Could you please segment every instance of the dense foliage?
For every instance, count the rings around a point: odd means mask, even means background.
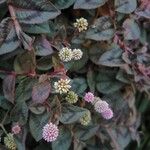
[[[150,4],[149,0],[0,0],[0,83],[0,134],[1,138],[0,149],[21,150],[80,150],[84,149],[93,150],[109,150],[113,149],[117,150],[130,149],[145,150],[150,148],[150,132],[149,128],[150,122],[150,111],[148,111],[150,95],[150,17]]]

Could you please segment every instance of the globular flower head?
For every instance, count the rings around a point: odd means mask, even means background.
[[[90,102],[92,103],[94,100],[94,94],[90,92],[89,92],[85,94],[84,99],[85,101]]]
[[[71,103],[72,104],[76,103],[78,100],[78,95],[72,91],[69,91],[67,94],[66,98],[65,98],[67,102]]]
[[[83,54],[83,52],[79,49],[73,49],[73,58],[74,60],[78,60],[82,58]]]
[[[54,83],[54,87],[56,92],[62,94],[63,93],[67,93],[71,87],[72,86],[68,83],[70,83],[70,79],[60,79],[60,80]]]
[[[21,130],[20,126],[17,124],[13,126],[12,129],[11,129],[13,134],[19,134]]]
[[[109,107],[107,110],[102,113],[102,117],[106,119],[107,120],[111,119],[113,116],[113,112]]]
[[[87,30],[88,24],[87,19],[86,19],[82,17],[83,18],[77,19],[76,20],[75,24],[74,22],[74,27],[76,27],[77,28],[79,32],[86,30]]]
[[[91,119],[91,115],[90,111],[87,111],[80,119],[80,123],[85,126],[86,126],[90,123]]]
[[[11,150],[16,150],[17,147],[14,139],[13,134],[9,133],[9,135],[8,133],[6,137],[4,137],[4,143],[7,148]]]
[[[102,113],[106,111],[109,107],[109,105],[106,101],[98,100],[94,105],[95,111],[99,113]]]
[[[59,56],[60,58],[63,62],[67,62],[71,60],[73,55],[72,50],[67,47],[62,48],[59,52]]]
[[[46,124],[43,128],[43,131],[42,136],[45,141],[50,142],[55,141],[57,138],[59,134],[59,130],[57,126],[56,125],[52,123],[50,123]]]

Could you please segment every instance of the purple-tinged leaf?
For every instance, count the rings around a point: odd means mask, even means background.
[[[5,98],[12,103],[14,103],[15,97],[15,83],[16,79],[15,75],[8,75],[4,78],[3,83],[3,90]]]
[[[43,103],[48,97],[51,91],[51,86],[49,82],[48,81],[44,81],[46,82],[39,83],[35,86],[33,87],[32,94],[32,99],[34,103]]]

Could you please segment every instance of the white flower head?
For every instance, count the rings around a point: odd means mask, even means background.
[[[79,49],[73,49],[73,58],[74,60],[78,60],[82,58],[83,54],[83,52]]]
[[[74,22],[74,27],[76,27],[77,28],[79,32],[86,30],[87,30],[88,24],[87,19],[86,19],[82,17],[83,18],[77,19],[76,20],[75,24]]]
[[[59,52],[59,56],[62,61],[67,62],[71,60],[73,55],[72,50],[70,48],[66,47],[62,48]]]
[[[54,87],[56,92],[62,94],[63,93],[67,93],[71,87],[70,83],[70,79],[60,79],[60,80],[54,83]]]

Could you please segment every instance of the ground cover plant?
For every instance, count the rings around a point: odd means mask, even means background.
[[[150,129],[149,131],[150,119],[149,103],[150,97],[150,19],[150,4],[149,0],[0,0],[0,101],[0,149],[5,150],[73,150],[122,150],[126,149],[145,150],[150,149]]]

